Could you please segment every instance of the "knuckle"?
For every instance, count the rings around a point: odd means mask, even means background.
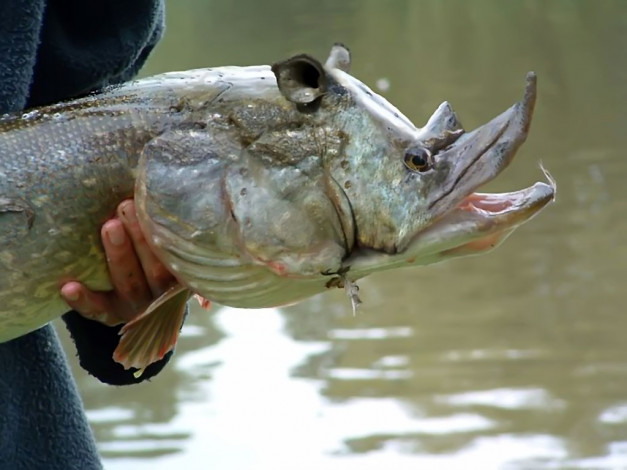
[[[173,282],[174,278],[173,276],[163,265],[159,264],[159,265],[153,267],[150,273],[150,277],[153,282],[161,287],[167,287]]]
[[[118,294],[122,297],[128,299],[138,299],[144,296],[145,291],[145,287],[143,282],[136,279],[132,279],[119,284],[117,288]]]
[[[146,243],[146,240],[142,230],[141,229],[138,223],[134,223],[129,229],[130,235],[133,240],[135,244],[142,244]]]
[[[128,277],[130,272],[137,269],[137,259],[135,253],[131,244],[129,244],[116,248],[107,249],[106,252],[107,263],[111,274],[117,277]]]
[[[121,249],[123,250],[117,249],[106,249],[106,259],[110,270],[118,268],[124,261],[127,261],[129,254],[127,250]]]

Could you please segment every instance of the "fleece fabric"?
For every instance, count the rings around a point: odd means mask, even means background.
[[[51,103],[83,95],[104,86],[128,80],[136,74],[163,32],[164,6],[161,0],[3,0],[0,4],[0,114]],[[25,336],[0,345],[0,469],[90,470],[102,467],[77,391],[53,328],[47,326]],[[118,340],[118,328],[111,328],[83,318],[73,311],[63,317],[76,345],[81,365],[91,374],[105,382],[120,385],[129,384],[150,378],[161,370],[171,355],[151,366],[138,380],[110,358]]]

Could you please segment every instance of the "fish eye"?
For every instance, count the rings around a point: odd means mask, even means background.
[[[432,166],[432,157],[431,152],[427,149],[423,147],[419,146],[415,146],[408,149],[405,154],[404,159],[405,166],[412,171],[423,172],[429,170]]]

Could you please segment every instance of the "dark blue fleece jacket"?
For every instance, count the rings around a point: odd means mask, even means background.
[[[0,4],[0,114],[51,103],[82,95],[106,85],[128,80],[138,71],[163,31],[163,3],[159,0],[3,0]],[[0,345],[0,469],[88,470],[102,468],[82,406],[64,356],[52,327],[47,326],[28,335]],[[64,317],[76,345],[81,365],[90,373],[105,382],[120,385],[128,384],[149,378],[160,371],[170,356],[148,368],[139,380],[110,358],[118,340],[118,328],[111,328],[85,319],[73,311]]]

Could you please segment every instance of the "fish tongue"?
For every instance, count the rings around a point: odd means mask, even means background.
[[[177,284],[168,290],[158,298],[140,315],[122,327],[120,331],[121,338],[118,346],[114,352],[113,359],[123,365],[126,369],[135,368],[139,369],[134,376],[139,377],[147,366],[164,357],[175,346],[184,318],[186,304],[192,293],[186,288]]]

